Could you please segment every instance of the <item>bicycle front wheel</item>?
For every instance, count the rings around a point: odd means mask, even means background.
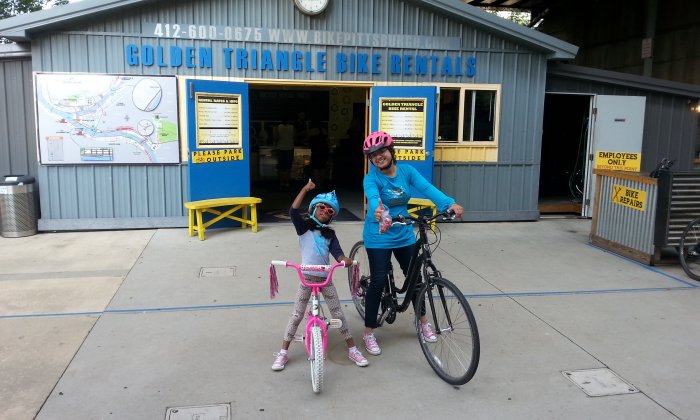
[[[352,295],[353,303],[361,318],[364,320],[365,316],[365,303],[366,293],[370,280],[369,260],[363,241],[358,241],[352,248],[349,257],[350,259],[359,263],[360,277],[360,282],[357,296]],[[350,289],[352,294],[353,286],[352,269],[348,269],[348,280]]]
[[[474,375],[477,369],[480,355],[480,344],[477,326],[473,313],[466,299],[459,289],[451,282],[442,278],[434,278],[424,284],[419,293],[415,324],[419,342],[427,361],[440,378],[452,385],[462,385],[468,382]],[[423,307],[428,320],[435,332],[436,339],[432,343],[423,336],[420,319]]]
[[[695,280],[700,280],[700,218],[696,218],[686,226],[681,236],[679,251],[679,257],[682,267],[688,276]]]
[[[312,388],[315,393],[319,393],[323,387],[324,371],[324,364],[323,341],[321,327],[316,325],[311,328],[310,357],[310,363]]]

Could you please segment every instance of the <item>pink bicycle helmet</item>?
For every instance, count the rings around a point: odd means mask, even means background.
[[[393,139],[390,134],[385,132],[380,131],[374,132],[368,135],[364,141],[363,148],[363,154],[368,155],[374,152],[383,148],[392,147],[393,145]]]

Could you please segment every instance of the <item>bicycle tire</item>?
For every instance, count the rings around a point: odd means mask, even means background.
[[[700,218],[696,218],[686,225],[681,236],[679,250],[679,257],[681,265],[686,274],[692,279],[696,280],[700,280],[700,247],[696,247],[700,240]]]
[[[352,296],[353,304],[363,321],[365,318],[365,302],[367,287],[369,285],[370,277],[369,261],[364,243],[362,240],[353,245],[349,257],[352,261],[358,261],[360,272],[360,285],[358,293],[358,296]],[[348,270],[348,282],[351,293],[353,288],[352,269]]]
[[[466,299],[459,289],[447,279],[434,277],[431,281],[426,282],[419,292],[415,323],[416,331],[421,348],[429,364],[441,379],[452,385],[463,385],[470,381],[476,372],[478,366],[480,354],[480,343],[476,321],[472,311]],[[437,341],[433,343],[428,342],[423,338],[420,320],[421,307],[425,306],[428,321],[435,330]]]
[[[318,393],[322,390],[324,377],[324,364],[323,341],[321,327],[316,325],[311,328],[310,357],[310,366],[311,372],[312,388],[315,393]]]

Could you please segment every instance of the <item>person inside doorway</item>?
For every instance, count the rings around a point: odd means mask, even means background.
[[[306,114],[303,110],[297,113],[296,119],[293,124],[295,129],[295,144],[298,146],[308,146],[309,128],[307,119]]]
[[[279,183],[281,188],[286,189],[290,188],[291,170],[293,161],[295,132],[295,128],[291,117],[288,117],[280,124],[275,128],[275,143],[277,151],[277,171]]]
[[[315,122],[310,125],[309,134],[309,144],[311,151],[310,164],[315,182],[322,190],[325,186],[327,175],[327,167],[330,154],[330,146],[327,131],[323,125],[319,122]]]

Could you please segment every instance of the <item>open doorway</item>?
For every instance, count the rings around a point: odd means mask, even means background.
[[[366,102],[369,92],[368,88],[361,87],[256,85],[249,84],[249,111],[251,158],[251,194],[262,199],[258,214],[261,222],[289,221],[287,210],[299,190],[310,178],[317,184],[317,188],[307,196],[307,202],[317,193],[336,190],[342,209],[336,220],[341,221],[361,220],[363,213],[362,177],[364,173],[362,147],[367,125]]]
[[[548,93],[545,98],[541,161],[539,184],[539,211],[543,214],[570,214],[581,215],[586,172],[586,157],[588,144],[591,101],[591,95],[558,94]]]

